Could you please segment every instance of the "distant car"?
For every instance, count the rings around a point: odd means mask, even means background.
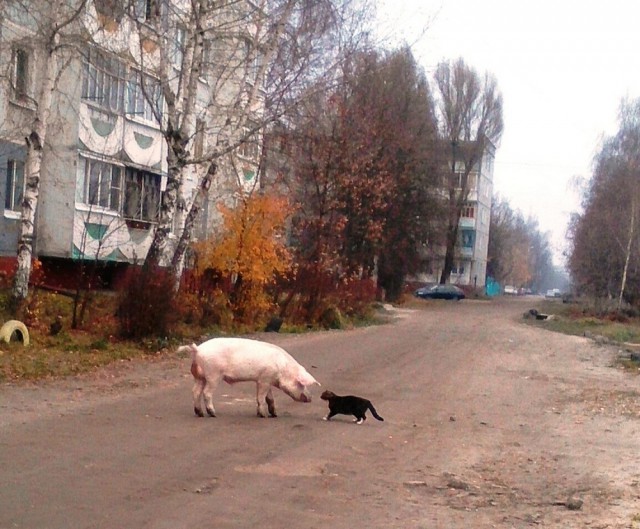
[[[504,287],[504,294],[511,295],[517,295],[518,293],[518,289],[514,286],[510,286],[508,285]]]
[[[438,284],[440,285],[429,286],[420,288],[415,291],[414,296],[425,299],[438,299],[455,300],[457,301],[465,298],[464,291],[454,285],[446,284]]]
[[[557,289],[553,289],[547,290],[547,291],[545,295],[546,298],[558,298],[562,297],[562,294],[560,290],[560,289],[555,288]]]

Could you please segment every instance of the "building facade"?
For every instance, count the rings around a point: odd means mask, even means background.
[[[450,278],[449,283],[480,288],[486,285],[487,262],[491,209],[493,190],[493,174],[495,154],[495,147],[488,141],[487,145],[478,162],[474,163],[468,177],[468,194],[458,224],[458,239],[455,252],[454,266]],[[419,275],[417,279],[423,282],[439,283],[444,261],[444,247],[436,247],[429,250],[433,253],[426,257],[426,269],[424,273]],[[456,193],[461,191],[461,184],[465,170],[464,161],[456,161],[453,178],[458,180]]]
[[[183,0],[137,0],[127,8],[134,11],[117,13],[104,9],[115,2],[96,2],[88,1],[85,12],[69,26],[69,46],[57,57],[58,69],[44,149],[34,235],[34,253],[53,276],[55,269],[90,259],[111,264],[114,270],[143,261],[151,244],[167,182],[166,104],[157,73],[161,56],[174,62],[169,67],[171,82],[178,94],[185,47],[185,28],[190,2]],[[35,117],[37,88],[42,78],[44,59],[36,43],[39,22],[25,10],[5,6],[0,29],[0,64],[8,65],[0,78],[0,201],[4,211],[0,219],[0,259],[9,262],[15,257],[20,229],[22,200],[25,187],[26,136]],[[203,208],[196,234],[205,236],[217,221],[215,201],[230,202],[241,187],[255,184],[258,156],[254,141],[245,141],[237,151],[220,161],[216,189]],[[215,102],[232,101],[239,80],[228,74],[225,87],[213,77],[216,68],[206,67],[199,78],[191,136],[186,147],[194,158],[204,155],[213,137],[205,132],[222,126],[215,121],[224,117],[223,111],[216,112]],[[185,169],[171,240],[179,234],[206,164],[193,163]],[[159,40],[144,34],[152,16],[163,16],[163,45],[172,51],[159,54]],[[213,41],[220,42],[219,34],[204,32],[203,63],[209,64]],[[217,46],[218,63],[235,53],[228,45],[226,53]],[[33,1],[41,10],[48,2]],[[84,40],[73,40],[80,33]]]

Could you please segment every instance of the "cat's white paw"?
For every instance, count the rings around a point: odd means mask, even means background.
[[[365,421],[361,420],[363,419],[359,419],[355,421],[357,425],[358,424],[361,424]]]
[[[328,417],[326,416],[325,415],[322,419],[322,420],[327,421],[328,421]]]

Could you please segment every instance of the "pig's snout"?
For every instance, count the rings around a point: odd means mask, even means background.
[[[307,403],[311,402],[312,399],[311,396],[303,393],[300,396],[300,402]]]

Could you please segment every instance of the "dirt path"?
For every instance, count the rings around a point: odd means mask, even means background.
[[[253,388],[246,384],[220,387],[216,394],[217,419],[196,419],[192,414],[187,360],[174,358],[122,364],[85,377],[36,385],[0,386],[0,528],[239,528],[243,527],[420,528],[560,527],[619,528],[640,527],[640,470],[636,464],[640,446],[640,379],[611,366],[616,349],[600,347],[583,338],[563,336],[524,325],[519,318],[531,301],[517,299],[494,302],[424,303],[424,310],[398,311],[393,324],[346,332],[319,333],[301,336],[263,335],[264,339],[283,345],[328,388],[339,394],[351,393],[369,397],[386,421],[369,420],[357,427],[347,418],[321,421],[327,406],[319,399],[305,406],[277,393],[278,419],[256,419]]]

